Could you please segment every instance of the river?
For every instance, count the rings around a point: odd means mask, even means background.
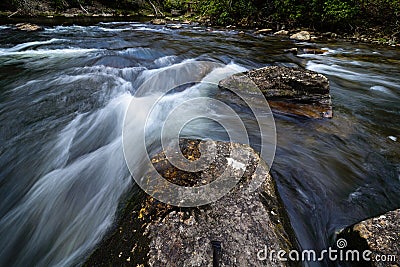
[[[326,75],[330,81],[334,110],[334,119],[317,120],[300,118],[280,113],[274,113],[277,135],[276,153],[271,172],[277,182],[279,191],[302,249],[322,250],[333,244],[337,230],[368,217],[400,207],[400,139],[400,108],[400,53],[398,49],[345,42],[317,43],[317,47],[327,49],[323,55],[295,55],[283,52],[287,49],[309,45],[277,37],[256,35],[251,33],[186,25],[179,29],[151,25],[143,22],[91,22],[78,25],[52,25],[46,22],[44,31],[29,33],[12,30],[7,24],[0,26],[0,246],[0,266],[78,266],[101,239],[112,224],[120,205],[128,195],[137,193],[125,163],[121,141],[125,113],[134,96],[135,91],[158,69],[177,69],[175,78],[181,75],[198,75],[198,69],[189,66],[194,61],[205,61],[217,63],[237,72],[269,65],[300,66]],[[199,121],[185,136],[225,139],[218,125]],[[175,98],[191,97],[178,91]],[[326,266],[326,263],[304,263],[305,265]],[[258,149],[258,142],[254,140],[253,147]],[[137,113],[142,109],[138,100]],[[178,73],[184,66],[185,74]],[[251,130],[259,131],[256,124]]]

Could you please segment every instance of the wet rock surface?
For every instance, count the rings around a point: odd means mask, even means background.
[[[351,250],[359,250],[361,256],[363,251],[368,250],[372,251],[372,255],[368,256],[372,261],[362,261],[350,264],[353,266],[400,266],[400,209],[397,210],[391,211],[383,215],[368,219],[347,228],[342,231],[338,236],[338,238],[343,238],[347,241],[347,245],[346,249]]]
[[[96,250],[86,261],[85,266],[213,266],[213,242],[221,246],[219,266],[291,266],[297,264],[292,262],[283,262],[266,260],[260,261],[257,256],[258,251],[267,248],[268,251],[281,249],[287,251],[296,248],[297,242],[273,180],[265,164],[249,146],[222,142],[190,140],[182,139],[180,143],[181,150],[186,159],[194,161],[200,157],[200,146],[216,145],[217,151],[214,162],[205,170],[194,173],[188,173],[178,170],[167,161],[164,151],[152,158],[153,165],[164,178],[173,183],[188,186],[198,186],[209,182],[219,175],[223,170],[230,170],[234,172],[236,168],[244,168],[244,173],[236,187],[223,197],[214,203],[194,208],[178,208],[160,202],[149,196],[144,196],[139,202],[137,194],[129,201],[113,233],[104,239]],[[231,149],[242,149],[250,152],[248,161],[238,167],[229,160]],[[249,189],[250,181],[257,178],[263,179],[263,185],[251,193]]]
[[[256,90],[255,85],[263,93],[272,109],[285,113],[313,118],[319,118],[323,117],[328,118],[332,118],[332,111],[329,81],[324,75],[311,71],[298,68],[293,68],[274,66],[270,66],[264,68],[253,70],[238,74],[233,75],[219,82],[220,89],[238,88],[251,93],[252,90]],[[253,85],[248,83],[254,83]]]

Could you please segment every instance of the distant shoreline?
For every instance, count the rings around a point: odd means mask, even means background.
[[[146,12],[131,12],[125,15],[117,15],[109,13],[90,14],[76,13],[70,13],[66,12],[60,13],[52,13],[48,12],[43,14],[38,14],[34,16],[20,16],[17,14],[14,16],[8,17],[14,13],[7,10],[7,12],[0,12],[0,25],[8,24],[27,23],[37,24],[46,26],[57,25],[71,25],[75,24],[86,25],[92,25],[93,23],[106,22],[131,22],[135,21],[142,22],[149,22],[157,17],[152,14],[146,14]],[[341,34],[333,33],[328,38],[326,33],[298,27],[300,28],[286,29],[291,34],[305,30],[310,32],[318,41],[322,40],[331,41],[349,41],[355,43],[359,43],[388,46],[399,48],[400,44],[399,42],[394,42],[388,38],[371,34],[365,34],[343,33]],[[204,19],[198,19],[192,16],[193,17],[182,16],[174,17],[165,16],[159,19],[165,20],[167,24],[179,24],[189,20],[193,23],[197,23],[201,25],[221,29],[230,30],[235,29],[239,31],[253,31],[255,32],[261,28],[238,27],[229,25],[225,26],[213,25]],[[265,36],[271,35],[278,30],[271,30],[271,33]],[[311,40],[310,42],[314,42],[315,40]]]

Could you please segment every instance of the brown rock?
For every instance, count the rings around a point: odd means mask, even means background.
[[[324,76],[315,72],[298,68],[290,68],[284,67],[272,66],[233,75],[219,82],[220,89],[239,88],[244,88],[244,90],[250,90],[247,88],[254,88],[250,83],[254,83],[257,88],[262,92],[268,101],[271,107],[280,112],[314,118],[319,118],[323,117],[328,118],[332,118],[332,110],[329,84],[329,80]]]

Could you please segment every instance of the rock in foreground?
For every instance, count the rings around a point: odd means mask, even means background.
[[[366,261],[361,257],[361,262],[353,262],[352,266],[400,266],[400,209],[391,211],[381,216],[369,219],[366,220],[349,227],[344,230],[339,234],[338,238],[344,238],[347,242],[346,250],[359,250],[361,256],[363,251],[368,250],[372,251],[372,253],[368,258],[372,259],[372,261]]]
[[[323,117],[328,118],[332,118],[332,110],[329,84],[329,80],[324,76],[315,72],[298,68],[291,68],[275,66],[271,66],[263,68],[249,71],[233,75],[219,82],[219,87],[223,89],[238,88],[242,88],[246,91],[249,88],[254,88],[254,84],[263,93],[272,109],[285,113],[314,118],[319,118]]]
[[[194,173],[188,173],[177,169],[169,163],[162,151],[152,159],[154,166],[165,179],[176,184],[188,186],[198,186],[213,180],[226,170],[233,173],[242,167],[245,172],[237,186],[226,196],[211,204],[195,208],[177,208],[159,202],[150,196],[146,196],[138,205],[129,204],[135,202],[139,196],[134,196],[126,208],[114,233],[103,241],[98,248],[90,257],[85,266],[136,266],[142,264],[146,266],[213,266],[213,246],[222,248],[218,254],[220,266],[289,266],[293,263],[265,260],[258,260],[257,253],[261,250],[283,250],[288,251],[295,248],[296,240],[272,178],[269,174],[265,164],[249,146],[222,142],[189,140],[182,139],[180,145],[184,156],[191,161],[200,158],[199,146],[216,146],[217,150],[215,160],[206,170]],[[237,149],[250,152],[247,162],[239,163],[232,162],[229,157],[231,149]],[[262,186],[255,191],[251,192],[246,191],[250,180],[261,177],[264,181]],[[261,168],[255,172],[257,166]]]

